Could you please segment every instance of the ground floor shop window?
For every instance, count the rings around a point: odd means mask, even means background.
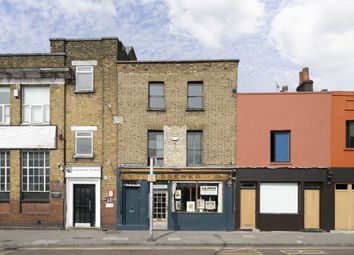
[[[10,153],[7,151],[0,151],[0,192],[6,192],[10,190]]]
[[[49,151],[22,151],[22,195],[24,200],[29,199],[29,200],[34,199],[48,199],[48,195],[50,184],[50,179]]]
[[[172,182],[173,194],[172,199],[173,203],[172,207],[172,211],[177,212],[206,213],[210,213],[217,212],[221,213],[223,209],[223,189],[222,182],[189,182]]]

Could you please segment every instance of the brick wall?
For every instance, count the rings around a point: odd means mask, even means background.
[[[237,62],[211,61],[199,62],[118,62],[118,115],[123,118],[123,123],[118,126],[118,142],[119,146],[118,155],[118,164],[134,164],[147,165],[147,130],[163,130],[165,126],[186,126],[188,130],[203,130],[203,165],[227,165],[235,163],[235,119],[236,113],[235,98],[232,93],[232,88],[236,87],[237,75]],[[187,105],[187,81],[203,81],[204,105],[204,111],[192,112],[186,111]],[[147,111],[148,103],[148,87],[149,81],[163,81],[165,86],[165,105],[166,111]]]

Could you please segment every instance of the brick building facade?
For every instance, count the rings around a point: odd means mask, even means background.
[[[155,186],[158,199],[164,198],[164,209],[158,204],[159,213],[154,214],[157,228],[182,229],[206,229],[205,220],[215,220],[214,229],[228,229],[233,227],[232,206],[228,205],[233,198],[232,174],[235,162],[235,99],[232,89],[236,88],[238,60],[159,62],[137,61],[133,48],[126,47],[116,38],[88,39],[57,39],[50,39],[51,54],[0,54],[0,174],[0,225],[75,227],[117,227],[129,229],[147,228],[147,200],[143,201],[140,209],[128,207],[130,203],[145,195],[149,156],[157,156],[156,167],[158,182]],[[195,221],[194,225],[183,219],[188,211]]]
[[[146,229],[148,224],[147,205],[148,198],[147,189],[147,175],[149,171],[149,158],[154,155],[157,159],[155,170],[157,181],[154,186],[154,228],[180,230],[233,229],[233,187],[232,174],[235,162],[236,105],[235,96],[232,91],[236,86],[238,60],[216,60],[212,61],[140,61],[136,62],[118,61],[118,113],[122,121],[118,128],[118,143],[122,150],[118,149],[119,177],[119,197],[118,228],[133,229]],[[213,189],[209,193],[203,189]],[[131,197],[139,198],[132,201]]]

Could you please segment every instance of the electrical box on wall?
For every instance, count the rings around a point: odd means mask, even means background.
[[[13,93],[14,97],[18,98],[19,96],[19,90],[18,89],[14,89]]]

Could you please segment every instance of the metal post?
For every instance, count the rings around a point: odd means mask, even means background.
[[[149,183],[150,192],[149,193],[149,241],[154,241],[153,236],[153,183],[151,180]],[[150,175],[153,175],[153,171],[154,159],[153,157],[150,157]]]

